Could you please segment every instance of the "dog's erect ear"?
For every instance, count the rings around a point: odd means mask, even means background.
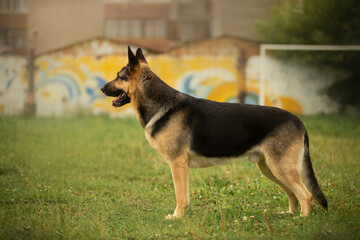
[[[137,59],[142,61],[146,63],[147,63],[146,59],[145,58],[141,49],[142,48],[138,48],[136,52],[136,57]]]
[[[129,45],[128,48],[128,59],[130,67],[130,69],[132,72],[139,63],[138,59],[136,57],[133,53]]]

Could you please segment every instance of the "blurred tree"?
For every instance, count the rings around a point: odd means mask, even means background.
[[[339,45],[360,45],[360,0],[354,0],[281,0],[279,6],[274,7],[270,21],[265,21],[257,22],[256,27],[256,34],[258,39],[265,43],[294,44],[316,44]],[[306,62],[312,64],[316,64],[321,67],[330,67],[345,73],[334,83],[329,88],[325,90],[328,95],[344,106],[349,105],[355,105],[360,106],[360,52],[347,52],[343,51],[333,52],[290,52],[278,52],[273,55],[281,58],[285,57],[294,61]]]

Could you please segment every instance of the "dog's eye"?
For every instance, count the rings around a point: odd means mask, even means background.
[[[117,76],[116,80],[126,81],[129,79],[127,77],[122,75],[120,76],[119,72],[118,74],[117,72]]]

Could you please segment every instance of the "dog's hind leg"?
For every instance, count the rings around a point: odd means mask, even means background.
[[[306,187],[301,179],[298,168],[299,164],[299,160],[303,153],[299,147],[299,144],[294,144],[293,146],[288,148],[285,153],[280,156],[270,156],[274,154],[269,154],[265,156],[267,165],[269,169],[274,176],[279,181],[289,190],[294,194],[300,203],[301,207],[301,216],[306,216],[310,213],[312,196]]]
[[[176,198],[176,208],[173,214],[168,215],[165,219],[172,219],[180,217],[184,215],[185,211],[188,206],[190,201],[189,196],[189,187],[188,158],[184,156],[181,156],[169,162],[173,178],[174,185]]]
[[[276,178],[267,165],[264,158],[263,158],[258,162],[257,163],[258,167],[263,174],[269,179],[281,186],[285,191],[288,197],[289,203],[289,213],[293,213],[298,211],[298,200],[293,192],[288,188],[280,181]]]

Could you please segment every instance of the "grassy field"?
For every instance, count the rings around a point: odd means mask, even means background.
[[[145,140],[143,131],[138,123],[131,119],[112,119],[105,117],[86,117],[67,119],[46,119],[0,118],[0,239],[258,239],[360,239],[360,118],[351,116],[318,116],[302,117],[310,135],[310,145],[314,168],[322,188],[329,201],[329,210],[325,211],[316,203],[311,214],[308,218],[278,213],[287,210],[287,197],[281,189],[261,175],[255,164],[245,161],[204,169],[191,169],[190,174],[190,188],[191,202],[186,216],[182,219],[169,221],[164,219],[166,215],[173,212],[175,205],[175,199],[171,175],[169,168],[159,155],[153,151]]]

